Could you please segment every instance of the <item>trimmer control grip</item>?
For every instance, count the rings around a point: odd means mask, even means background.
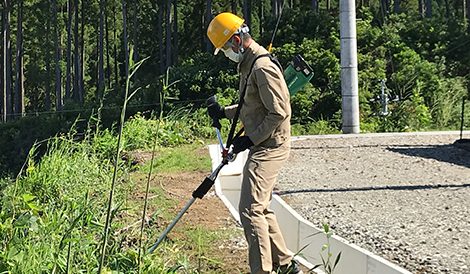
[[[213,104],[217,103],[217,100],[215,96],[210,96],[206,101],[207,106],[211,106]],[[216,128],[220,130],[222,126],[221,125],[218,119],[213,118],[213,122],[211,126]]]

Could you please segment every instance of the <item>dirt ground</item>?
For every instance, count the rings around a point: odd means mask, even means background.
[[[206,229],[212,231],[218,229],[232,229],[238,232],[231,238],[224,238],[213,243],[213,250],[218,253],[213,256],[219,258],[223,265],[224,272],[220,274],[249,274],[248,255],[247,244],[244,238],[243,231],[241,227],[231,214],[223,202],[217,196],[213,186],[210,191],[201,199],[196,200],[179,221],[168,235],[168,239],[185,237],[185,236],[175,232],[184,227],[193,226],[202,226]],[[151,187],[158,188],[163,188],[165,195],[170,197],[179,201],[179,204],[171,209],[171,213],[175,216],[185,207],[192,197],[192,193],[212,171],[206,170],[198,170],[164,174],[159,174],[154,178],[152,178]],[[150,160],[151,154],[145,152],[132,155],[140,163]],[[202,156],[210,157],[208,148],[203,148],[197,152],[199,157]],[[166,229],[172,221],[159,224],[162,230]],[[139,198],[144,200],[144,193],[137,191],[134,194]],[[142,179],[139,185],[143,186],[145,179]],[[153,215],[152,209],[149,209],[149,216]],[[306,274],[307,268],[300,266]]]
[[[173,229],[175,231],[188,225],[201,226],[208,230],[213,230],[226,228],[239,229],[240,235],[232,239],[223,239],[213,243],[213,251],[218,252],[217,257],[221,258],[222,263],[227,274],[245,274],[249,273],[248,258],[248,253],[245,243],[240,243],[244,240],[239,236],[242,236],[241,229],[223,202],[216,196],[215,192],[212,188],[202,199],[197,199],[187,211]],[[160,176],[165,194],[178,200],[179,204],[174,209],[175,217],[178,212],[182,210],[192,197],[192,193],[212,171],[199,170],[197,171],[188,171],[162,175]],[[179,234],[170,232],[168,238],[181,237]],[[161,186],[159,182],[156,187]],[[208,150],[206,155],[209,157]]]
[[[217,197],[213,188],[201,199],[197,199],[186,212],[167,236],[170,239],[181,239],[186,240],[186,236],[177,232],[192,227],[202,226],[204,229],[212,231],[219,229],[231,229],[238,232],[239,235],[230,239],[223,238],[218,241],[212,243],[214,252],[218,253],[211,257],[221,261],[224,273],[231,274],[246,274],[250,273],[248,263],[248,253],[241,226],[237,222],[232,216],[222,201]],[[151,181],[150,189],[163,189],[165,196],[173,200],[177,200],[178,204],[170,207],[166,209],[172,216],[176,216],[187,204],[191,200],[193,192],[211,172],[210,170],[198,170],[196,171],[187,171],[154,175]],[[143,201],[145,198],[145,187],[148,177],[140,175],[136,180],[136,187],[132,193],[133,199]],[[151,160],[152,153],[145,151],[136,151],[126,157],[132,157],[134,166],[142,165]],[[159,217],[157,225],[162,232],[166,230],[173,220],[165,220]],[[209,151],[207,148],[203,148],[196,152],[198,157],[204,156],[210,158]],[[154,206],[149,206],[147,216],[153,216],[158,209]],[[149,193],[149,199],[150,201],[155,193]]]
[[[167,236],[170,239],[181,239],[186,240],[184,235],[178,232],[184,228],[202,226],[204,229],[212,231],[219,229],[230,229],[234,231],[236,235],[231,238],[223,238],[212,243],[212,250],[217,253],[210,257],[221,261],[223,273],[232,274],[250,274],[248,262],[248,253],[241,226],[237,222],[232,216],[226,206],[216,195],[213,187],[202,199],[196,199],[195,201]],[[178,201],[177,205],[167,208],[167,211],[175,217],[187,204],[191,200],[193,192],[211,172],[210,170],[197,170],[163,174],[156,174],[151,181],[151,189],[160,188],[164,190],[165,196]],[[134,199],[143,200],[145,196],[144,190],[147,179],[142,177],[136,182],[137,186],[132,195]],[[151,152],[132,152],[133,165],[142,164],[151,160]],[[160,218],[157,225],[162,231],[166,230],[173,220],[166,221]],[[208,148],[203,148],[196,152],[199,157],[210,157]],[[151,216],[159,209],[149,205],[147,216]]]

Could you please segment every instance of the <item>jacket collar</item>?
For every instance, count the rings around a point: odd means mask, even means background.
[[[256,56],[263,54],[268,53],[266,49],[259,45],[256,41],[252,40],[251,44],[245,50],[245,52],[241,61],[238,66],[238,71],[242,73],[248,73]]]

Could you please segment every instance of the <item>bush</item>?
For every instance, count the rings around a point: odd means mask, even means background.
[[[42,141],[52,137],[58,134],[68,132],[69,128],[74,122],[74,120],[67,120],[63,115],[50,114],[52,115],[30,116],[23,117],[18,120],[5,123],[0,123],[0,176],[3,177],[10,175],[14,175],[18,173],[34,143]],[[44,150],[38,149],[37,155],[44,153]]]

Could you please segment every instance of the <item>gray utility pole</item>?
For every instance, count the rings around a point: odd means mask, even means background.
[[[353,133],[359,133],[360,126],[359,123],[359,110],[357,64],[357,53],[356,30],[355,0],[339,0],[340,18],[340,46],[341,54],[340,58],[341,66],[341,79],[342,101],[342,122],[343,120],[342,131],[344,134]]]

